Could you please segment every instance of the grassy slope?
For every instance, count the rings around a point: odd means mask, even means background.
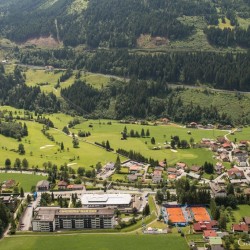
[[[60,85],[61,87],[57,89],[54,88],[57,83],[58,80],[63,73],[63,71],[47,72],[44,70],[39,70],[29,69],[25,72],[26,76],[26,84],[29,86],[37,86],[42,83],[48,83],[48,85],[40,86],[42,91],[49,93],[49,92],[53,92],[55,95],[60,96],[60,89],[62,88],[66,88],[73,84],[75,80],[75,73],[77,72],[74,72],[73,76],[66,81],[61,83]],[[98,74],[94,74],[87,72],[89,73],[82,73],[81,80],[84,80],[91,85],[96,88],[99,89],[103,86],[107,85],[109,81],[109,77],[104,75]]]
[[[10,179],[14,179],[18,184],[19,182],[18,187],[23,187],[23,188],[25,192],[29,192],[32,186],[36,186],[36,185],[38,181],[47,179],[47,177],[39,175],[29,174],[5,173],[0,173],[0,183],[4,181]]]
[[[202,107],[208,107],[206,106],[211,105],[216,106],[220,114],[224,113],[228,113],[236,122],[239,118],[241,118],[245,116],[249,116],[250,112],[250,108],[249,104],[250,100],[250,95],[248,94],[242,94],[238,97],[236,93],[223,92],[217,92],[209,91],[207,92],[201,89],[187,89],[183,91],[180,91],[178,94],[182,99],[184,103],[189,103],[192,101],[193,104],[199,105]]]
[[[63,249],[70,249],[81,250],[79,249],[90,250],[118,250],[116,249],[125,250],[130,250],[134,249],[141,250],[164,249],[183,250],[188,249],[187,245],[184,238],[173,235],[163,236],[147,235],[149,236],[141,235],[76,235],[72,236],[58,236],[46,237],[38,236],[33,237],[7,238],[0,242],[0,249],[10,250],[18,248],[20,250],[31,250],[35,249],[38,250],[43,249],[52,250]]]
[[[42,125],[34,122],[26,122],[28,129],[29,134],[28,137],[24,138],[21,143],[23,143],[26,151],[26,155],[22,156],[14,152],[10,151],[10,149],[17,149],[19,143],[14,139],[5,137],[0,134],[0,166],[4,166],[5,159],[10,158],[13,164],[16,158],[20,158],[21,160],[25,157],[29,161],[30,167],[32,165],[41,167],[44,162],[50,161],[58,165],[62,165],[65,163],[69,163],[71,159],[77,159],[77,155],[81,159],[72,161],[71,163],[78,163],[71,167],[76,167],[83,166],[88,168],[91,165],[95,165],[99,161],[104,164],[109,161],[115,161],[116,157],[114,153],[106,151],[100,148],[86,143],[87,142],[80,141],[79,148],[73,148],[72,143],[72,138],[67,136],[60,131],[69,121],[73,119],[72,117],[61,114],[55,114],[49,116],[59,130],[50,129],[48,132],[54,136],[56,142],[64,142],[65,152],[59,152],[59,146],[56,145],[56,143],[49,140],[41,133]],[[42,149],[40,148],[46,145],[55,145],[54,147],[50,147]],[[1,107],[1,109],[6,109],[6,107]],[[11,108],[8,110],[16,110]],[[120,159],[124,161],[124,158]],[[69,148],[69,151],[66,150]],[[6,151],[5,146],[7,149]]]

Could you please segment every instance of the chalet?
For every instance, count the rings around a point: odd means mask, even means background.
[[[176,162],[176,167],[177,169],[181,169],[186,170],[184,169],[188,166],[183,162],[178,162],[177,164]]]
[[[221,144],[223,144],[227,142],[229,142],[224,138],[226,137],[221,136],[219,137],[217,137],[217,141]]]
[[[226,142],[222,144],[223,149],[230,150],[232,149],[232,147],[231,143],[227,142]]]
[[[68,185],[67,182],[63,181],[59,181],[58,184],[58,189],[63,190],[61,189],[66,189]]]
[[[220,154],[220,157],[221,161],[226,162],[230,162],[229,155],[224,153]]]
[[[190,169],[190,171],[197,173],[200,173],[201,169],[201,166],[191,166]]]
[[[165,168],[166,166],[166,162],[164,161],[160,161],[159,164],[160,167]]]
[[[243,232],[248,233],[249,229],[248,225],[244,223],[239,223],[241,224],[233,224],[232,227],[232,231],[235,232]]]
[[[72,184],[74,185],[69,185],[68,184],[67,189],[72,190],[83,190],[84,186],[80,184]]]
[[[226,197],[227,194],[225,188],[221,187],[218,183],[212,182],[209,183],[211,189],[212,195],[212,196],[216,198],[217,197]]]
[[[203,232],[203,236],[205,239],[209,239],[211,237],[216,237],[217,235],[216,231],[214,230],[204,230]]]
[[[162,171],[157,170],[156,169],[153,173],[152,181],[155,183],[158,183],[162,181]]]
[[[36,190],[39,191],[48,191],[50,187],[50,183],[46,180],[42,180],[38,182],[36,186]]]
[[[214,167],[215,170],[217,174],[222,174],[220,173],[224,172],[225,168],[222,164],[221,162],[217,162],[215,166]]]
[[[6,181],[5,181],[3,185],[2,184],[2,189],[6,189],[13,188],[16,184],[15,180],[11,179]]]
[[[233,167],[235,168],[232,168],[229,170],[227,172],[229,179],[240,179],[245,178],[244,172],[242,170],[238,170],[240,169]]]
[[[168,168],[167,170],[168,174],[175,174],[173,175],[177,174],[177,169],[175,168]]]
[[[214,230],[218,229],[218,222],[216,220],[212,220],[209,222],[198,222],[193,224],[193,228],[195,232],[202,232],[206,230]]]

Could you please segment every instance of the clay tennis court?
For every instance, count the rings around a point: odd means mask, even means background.
[[[186,222],[185,218],[182,211],[181,207],[174,207],[172,208],[166,208],[167,213],[169,218],[170,221],[171,219],[171,222],[176,223],[182,223]]]
[[[211,221],[211,219],[206,209],[207,208],[201,207],[192,207],[190,208],[193,214],[195,220],[198,221]]]

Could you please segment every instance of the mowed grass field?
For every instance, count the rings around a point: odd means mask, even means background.
[[[98,161],[104,164],[110,161],[115,161],[117,155],[113,152],[109,152],[92,144],[96,142],[102,143],[108,140],[112,148],[116,149],[121,148],[127,150],[133,150],[140,153],[148,158],[150,157],[156,160],[162,160],[166,158],[170,166],[179,161],[185,162],[189,165],[196,164],[200,165],[207,161],[215,163],[212,152],[207,149],[177,149],[175,153],[170,149],[165,149],[164,146],[171,141],[171,136],[179,136],[180,140],[186,140],[189,142],[192,137],[197,144],[203,138],[207,138],[214,139],[218,136],[223,136],[229,132],[215,129],[211,130],[191,129],[175,124],[152,126],[154,125],[123,124],[118,121],[112,120],[89,120],[79,117],[81,124],[69,129],[76,134],[80,131],[90,132],[91,136],[84,138],[79,138],[79,148],[73,148],[72,138],[64,134],[62,130],[74,117],[60,113],[56,114],[44,115],[54,123],[55,129],[51,129],[47,132],[54,136],[55,141],[50,141],[41,131],[43,125],[32,121],[26,121],[28,128],[29,135],[21,140],[27,153],[24,155],[20,155],[12,150],[17,150],[19,142],[14,139],[5,137],[0,134],[0,166],[4,166],[6,158],[10,158],[13,164],[16,158],[26,158],[29,162],[30,167],[35,166],[42,168],[43,163],[50,161],[58,165],[69,164],[74,168],[81,166],[87,168],[91,165],[95,165]],[[146,138],[129,138],[126,140],[121,140],[121,133],[124,129],[126,125],[128,135],[132,129],[140,134],[142,129],[149,130],[150,136]],[[237,137],[237,140],[250,139],[250,128],[243,128],[242,132],[235,132],[235,135],[228,136],[232,140]],[[61,152],[58,143],[63,142],[65,150]],[[3,106],[0,110],[5,109],[15,112],[14,108]],[[155,137],[156,145],[151,144],[151,137]],[[23,116],[23,110],[18,110],[17,113]],[[158,150],[152,150],[156,146],[161,148]],[[122,162],[127,158],[121,157]],[[191,135],[186,132],[190,131]],[[111,121],[111,125],[107,124]]]
[[[19,188],[22,187],[26,193],[30,191],[32,186],[36,186],[37,182],[41,180],[46,180],[47,178],[46,176],[30,174],[9,173],[8,173],[0,173],[0,183],[7,180],[12,179],[14,179],[18,185]]]
[[[180,250],[184,250],[188,249],[187,243],[184,238],[179,235],[144,235],[116,235],[112,234],[106,235],[102,235],[98,234],[94,235],[90,234],[88,235],[70,235],[66,236],[58,235],[49,236],[15,237],[6,238],[0,242],[0,249],[9,250],[17,249],[22,250],[44,250],[71,249],[78,250],[82,249],[87,250],[132,250],[150,250],[154,249],[161,250],[165,249]]]
[[[156,160],[163,160],[165,157],[170,165],[179,161],[183,161],[189,164],[202,164],[206,161],[213,162],[212,153],[210,150],[202,149],[177,149],[177,152],[174,152],[169,149],[164,149],[164,143],[171,141],[171,136],[179,135],[180,140],[186,140],[189,142],[192,136],[197,143],[203,138],[215,138],[218,136],[222,136],[228,132],[217,130],[208,130],[188,129],[174,124],[162,126],[147,126],[132,124],[122,124],[117,121],[111,121],[111,125],[107,125],[108,120],[89,120],[75,126],[75,127],[72,131],[76,133],[80,130],[85,131],[90,131],[92,135],[86,139],[89,141],[94,142],[96,141],[101,143],[103,141],[109,140],[111,147],[115,149],[121,148],[127,150],[133,150],[140,153],[146,157],[150,157]],[[143,127],[145,133],[148,128],[151,136],[147,138],[129,138],[126,140],[121,140],[121,133],[126,125],[128,133],[132,129],[140,134]],[[151,144],[151,137],[155,137],[156,145]],[[152,150],[156,146],[162,147],[160,150]],[[187,134],[187,131],[191,131],[191,135]],[[89,128],[90,123],[94,128]]]
[[[43,163],[49,161],[58,165],[71,164],[71,167],[76,168],[83,165],[87,170],[90,166],[100,162],[104,164],[110,161],[115,161],[117,155],[112,152],[108,152],[101,148],[93,145],[84,141],[86,139],[80,139],[79,148],[73,148],[72,138],[66,135],[62,132],[62,128],[67,125],[68,122],[74,118],[62,114],[46,115],[56,124],[54,124],[58,129],[51,129],[47,132],[54,136],[55,141],[49,140],[41,131],[43,125],[32,121],[26,121],[29,135],[20,142],[14,139],[0,135],[0,166],[4,166],[6,158],[10,159],[13,165],[16,158],[24,159],[25,158],[28,160],[30,169],[33,166],[43,167]],[[20,155],[12,150],[17,150],[19,143],[23,144],[26,152],[25,155]],[[55,143],[58,142],[63,142],[65,150],[60,152],[60,146]],[[15,111],[15,109],[7,107],[1,107],[0,109],[6,109]],[[120,160],[126,160],[122,156]]]

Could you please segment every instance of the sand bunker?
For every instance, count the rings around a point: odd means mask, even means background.
[[[72,166],[78,164],[76,163],[69,163],[71,164],[67,164],[67,166]]]
[[[177,153],[179,151],[172,149],[171,150],[172,152]]]
[[[56,145],[45,145],[39,148],[41,149],[50,148],[50,147],[54,147]]]

